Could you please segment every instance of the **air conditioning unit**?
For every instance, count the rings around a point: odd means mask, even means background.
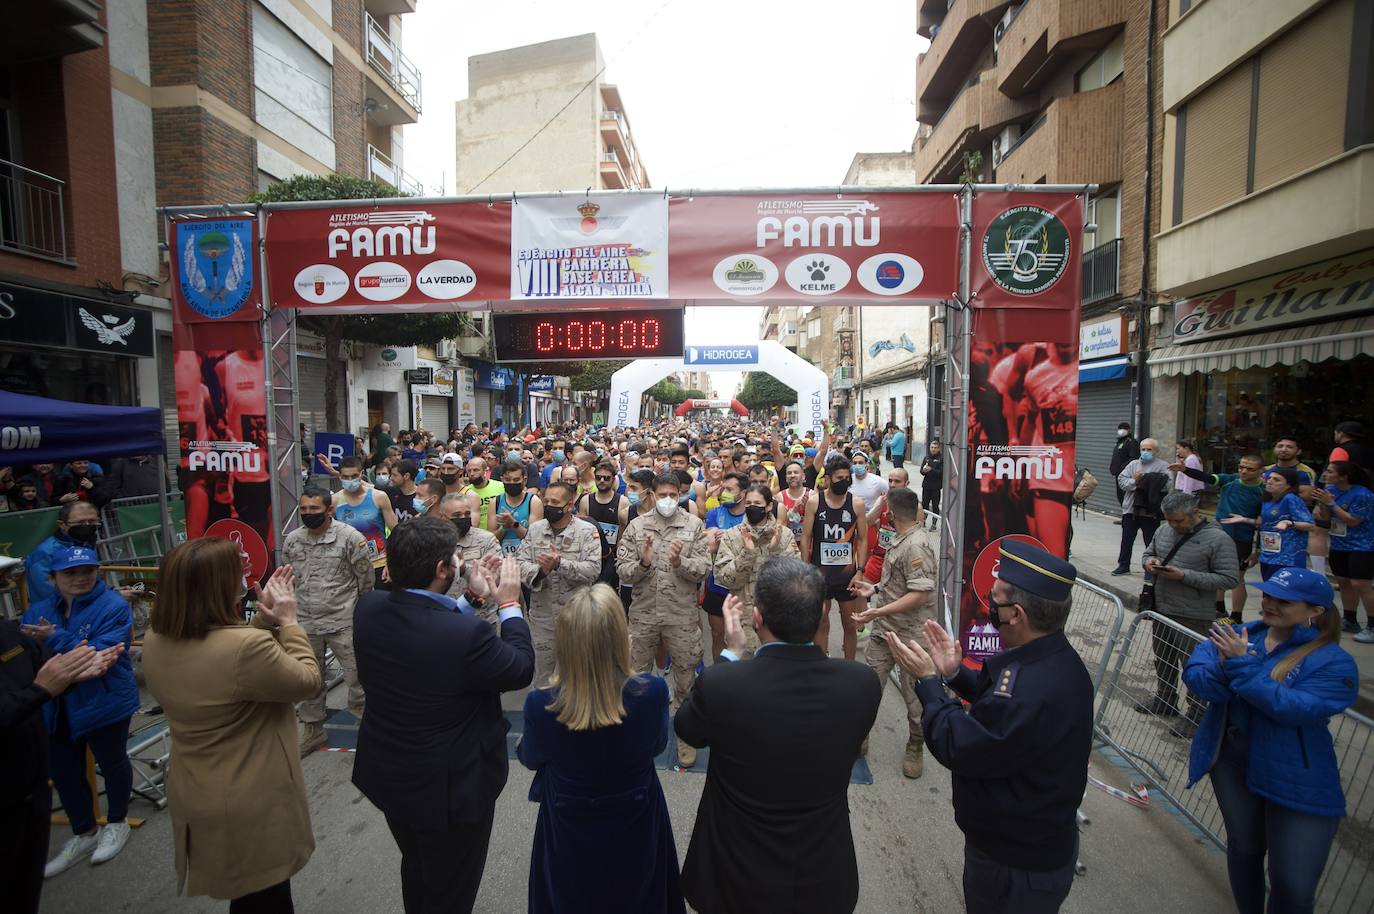
[[[457,348],[455,342],[450,339],[441,339],[436,346],[436,357],[439,359],[452,359],[456,357],[457,353]]]
[[[1012,7],[1007,10],[994,28],[993,46],[995,52],[1011,23],[1015,17],[1018,7]]]
[[[1021,128],[1017,125],[1012,125],[1005,128],[992,140],[992,164],[994,168],[998,167],[1006,155],[1019,139],[1021,135]]]

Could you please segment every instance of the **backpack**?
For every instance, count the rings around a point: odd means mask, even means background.
[[[1098,479],[1087,468],[1083,469],[1073,492],[1072,499],[1074,503],[1079,504],[1085,503],[1099,485]]]

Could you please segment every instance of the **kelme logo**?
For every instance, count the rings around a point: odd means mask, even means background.
[[[1035,205],[1021,205],[1004,211],[991,222],[984,236],[982,254],[985,267],[995,283],[1004,290],[1019,295],[1033,295],[1046,291],[1060,279],[1069,263],[1070,235],[1062,221],[1051,212]]]

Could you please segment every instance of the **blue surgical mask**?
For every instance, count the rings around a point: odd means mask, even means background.
[[[422,498],[418,495],[413,498],[413,507],[417,514],[423,514],[427,512],[428,506]]]
[[[637,506],[640,502],[640,497],[639,493],[632,491],[627,491],[626,496],[631,506]]]
[[[390,482],[390,476],[386,474],[380,474],[375,477],[375,484],[380,487],[388,486]]]
[[[862,478],[866,475],[867,469],[867,464],[857,463],[851,467],[854,476]]]
[[[561,450],[554,450],[552,453],[552,458],[555,463],[563,463],[565,459],[565,453]]]
[[[1154,452],[1151,450],[1140,450],[1140,459],[1142,463],[1149,463],[1153,461],[1155,456]]]
[[[341,480],[341,484],[344,491],[351,493],[358,491],[362,485],[362,481],[359,479],[347,479]]]

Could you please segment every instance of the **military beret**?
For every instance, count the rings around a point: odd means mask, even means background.
[[[1000,579],[1027,592],[1054,601],[1062,601],[1069,598],[1076,575],[1076,569],[1074,565],[1038,547],[1018,540],[1004,539],[999,546],[1000,559],[999,568]]]

